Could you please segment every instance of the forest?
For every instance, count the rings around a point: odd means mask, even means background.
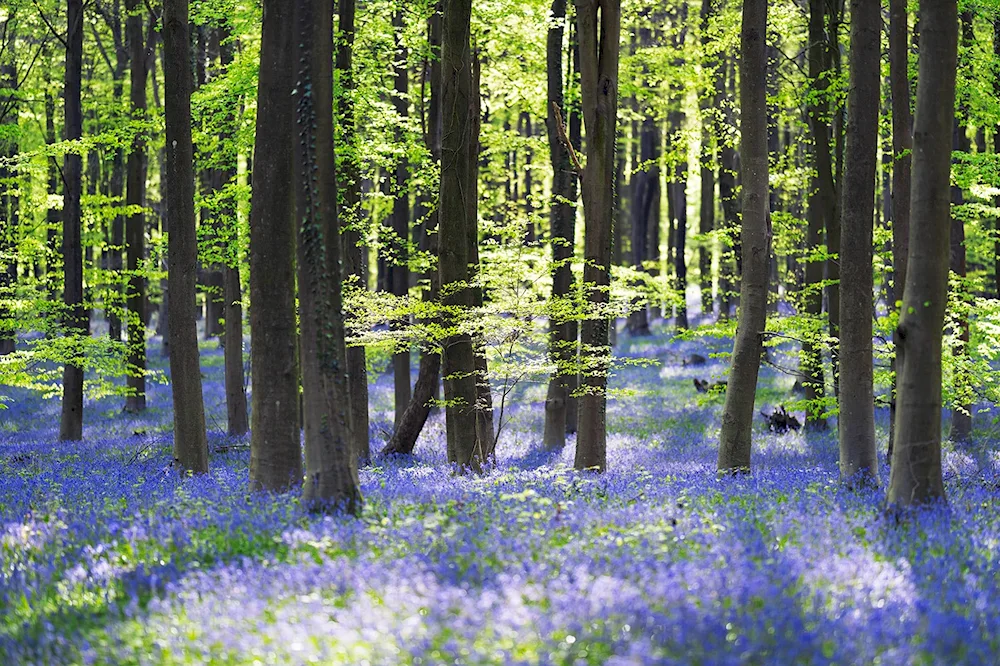
[[[0,665],[514,664],[991,664],[1000,652],[1000,1],[979,0],[0,0]]]

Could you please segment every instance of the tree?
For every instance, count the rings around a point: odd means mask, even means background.
[[[167,204],[170,215],[168,246],[168,286],[170,293],[169,309],[170,367],[174,414],[174,458],[183,470],[201,474],[208,471],[208,452],[197,332],[194,308],[196,295],[197,251],[194,204],[193,148],[191,130],[191,101],[192,81],[188,4],[188,0],[165,0],[163,8],[164,78],[164,101],[166,140],[166,177],[169,183]]]
[[[283,0],[268,0],[264,3],[257,108],[253,187],[250,216],[250,247],[249,266],[252,394],[251,399],[251,486],[258,489],[282,490],[302,482],[302,454],[299,425],[299,393],[298,342],[295,303],[295,190],[293,165],[295,115],[290,101],[295,82],[289,74],[296,66],[294,8]]]
[[[138,134],[128,156],[127,169],[127,186],[126,205],[136,207],[127,219],[125,233],[128,276],[128,288],[126,298],[129,315],[127,320],[129,373],[127,379],[129,392],[126,398],[125,411],[135,413],[143,411],[146,406],[145,375],[146,367],[146,281],[141,272],[141,265],[145,257],[145,217],[141,210],[145,202],[146,168],[145,143]],[[146,110],[147,49],[143,36],[143,15],[139,11],[139,0],[126,0],[127,13],[126,28],[130,60],[131,78],[130,103],[134,118],[143,118]]]
[[[338,15],[339,36],[336,66],[340,83],[340,94],[338,98],[338,108],[342,143],[347,149],[341,152],[342,167],[338,174],[338,183],[343,189],[343,204],[338,216],[344,226],[343,238],[345,275],[357,277],[360,287],[367,287],[366,251],[358,227],[360,200],[360,171],[356,146],[356,121],[352,94],[356,88],[352,70],[355,29],[355,0],[339,0]],[[370,458],[368,388],[365,346],[347,347],[346,358],[351,406],[351,429],[352,445],[360,462],[366,462]]]
[[[573,281],[572,264],[575,241],[575,226],[576,174],[571,163],[569,146],[560,136],[565,130],[561,126],[564,107],[563,46],[567,4],[566,0],[552,0],[551,19],[547,37],[546,59],[548,113],[546,123],[553,176],[550,206],[550,238],[553,258],[551,305],[553,311],[567,307]],[[545,404],[545,419],[543,429],[543,445],[550,450],[561,450],[565,445],[567,410],[569,395],[569,376],[574,373],[576,339],[574,322],[563,314],[554,312],[549,319],[549,359],[556,366],[549,380]]]
[[[446,309],[446,326],[454,332],[445,343],[443,364],[449,461],[457,463],[461,469],[481,470],[484,453],[478,442],[476,420],[477,395],[475,357],[471,335],[462,329],[462,316],[471,309],[473,298],[470,282],[469,228],[476,223],[468,217],[474,201],[469,200],[478,173],[478,161],[469,162],[470,146],[478,145],[478,135],[472,135],[477,126],[473,113],[473,69],[470,42],[471,20],[471,0],[445,0],[443,6],[442,81],[442,138],[439,216],[439,266],[443,305]]]
[[[297,155],[294,161],[297,193],[298,239],[297,246],[305,454],[304,502],[310,509],[358,514],[362,505],[356,455],[350,440],[350,397],[347,390],[346,347],[342,300],[342,248],[337,214],[333,122],[333,0],[295,0],[295,18],[298,64],[293,97],[296,103],[295,122],[298,128]]]
[[[823,242],[823,235],[835,210],[833,177],[830,150],[828,87],[830,74],[824,25],[826,1],[822,0],[810,0],[810,11],[808,29],[808,57],[809,75],[813,88],[808,114],[813,146],[813,173],[808,204],[807,248],[811,251],[819,250]],[[817,339],[821,331],[823,263],[812,258],[805,266],[805,313],[811,317],[812,335],[807,335],[802,345],[801,366],[806,399],[815,405],[825,395],[825,381],[822,360],[822,346]],[[812,430],[826,430],[827,424],[821,408],[810,407],[806,416],[806,428]]]
[[[401,298],[408,294],[409,288],[408,252],[409,224],[408,167],[406,155],[398,159],[395,168],[395,197],[393,203],[392,220],[393,243],[395,251],[389,270],[392,294]],[[409,114],[408,83],[409,72],[407,63],[408,50],[402,41],[404,18],[402,11],[397,10],[392,18],[396,36],[395,89],[394,104],[400,126],[404,125]],[[410,351],[408,347],[393,354],[395,424],[399,423],[412,395],[410,383]],[[404,134],[401,128],[399,134]]]
[[[921,36],[917,101],[913,138],[910,238],[903,306],[897,334],[903,353],[903,363],[899,369],[895,438],[887,500],[890,507],[901,508],[945,498],[941,465],[941,413],[942,333],[948,286],[950,231],[950,165],[957,62],[958,20],[956,0],[943,0],[921,5]]]
[[[407,455],[412,454],[418,437],[429,416],[440,378],[441,368],[441,352],[431,343],[422,351],[416,380],[410,400],[389,441],[379,454],[383,456],[397,454]],[[429,61],[424,69],[429,80],[430,97],[427,112],[427,125],[424,140],[432,160],[439,165],[441,161],[442,135],[441,91],[442,81],[442,65],[440,56],[442,36],[441,2],[437,2],[427,22]],[[425,226],[425,236],[426,248],[432,256],[439,256],[438,226],[439,208],[428,211]],[[430,287],[424,292],[424,300],[436,304],[440,295],[440,273],[436,265],[426,275]]]
[[[82,179],[82,156],[74,150],[65,153],[63,168],[64,194],[63,214],[64,314],[66,334],[73,346],[72,357],[65,363],[63,375],[63,392],[60,434],[60,441],[82,440],[83,412],[83,391],[84,377],[82,352],[83,338],[89,334],[89,321],[84,306],[81,201]],[[65,134],[67,141],[82,138],[82,115],[81,92],[84,23],[82,0],[67,0],[67,15],[66,62],[64,84],[65,108]]]
[[[609,300],[611,245],[613,223],[616,132],[618,104],[618,68],[620,49],[621,8],[619,0],[577,0],[576,7],[580,54],[581,102],[587,139],[587,161],[581,176],[585,223],[585,242],[584,288],[588,303],[594,309],[582,323],[581,339],[583,375],[579,411],[578,439],[574,465],[578,469],[595,469],[602,472],[606,467],[606,390],[610,354],[608,316],[603,307]]]
[[[878,129],[880,71],[880,3],[876,0],[851,0],[850,69],[846,147],[842,192],[841,218],[840,357],[839,428],[840,468],[842,478],[849,479],[861,475],[878,485],[878,462],[874,431],[872,313],[872,245]]]
[[[892,240],[893,278],[896,301],[902,301],[905,293],[910,214],[912,131],[913,127],[908,62],[908,35],[907,0],[890,0],[889,47],[890,88],[892,101],[891,117],[894,164],[892,174]],[[887,458],[892,461],[897,403],[898,370],[903,366],[903,347],[894,335],[893,380],[890,401],[890,430]],[[898,311],[894,302],[891,306]]]
[[[766,319],[769,261],[772,235],[769,206],[766,87],[766,48],[767,0],[744,0],[741,31],[740,68],[742,191],[742,227],[741,236],[742,270],[737,332],[735,337],[721,426],[718,468],[720,473],[749,472],[751,460],[751,442],[755,395]]]

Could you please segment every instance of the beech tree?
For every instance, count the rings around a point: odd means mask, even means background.
[[[841,210],[840,359],[839,428],[840,472],[845,480],[862,474],[869,481],[878,484],[878,463],[875,438],[873,394],[872,293],[872,245],[878,132],[880,69],[881,6],[879,0],[851,0],[850,75],[845,163]]]
[[[164,100],[166,143],[166,177],[169,184],[167,205],[170,212],[168,259],[170,363],[174,433],[173,449],[176,463],[184,470],[196,473],[208,471],[208,450],[195,311],[197,262],[197,241],[195,224],[193,154],[191,127],[191,93],[193,84],[190,54],[189,6],[187,0],[164,0],[163,13],[164,73]]]
[[[250,216],[250,285],[251,373],[253,388],[251,395],[251,487],[273,490],[282,490],[302,482],[302,455],[299,424],[299,394],[298,341],[295,302],[295,189],[293,173],[295,112],[290,100],[295,81],[287,74],[295,68],[295,31],[293,7],[283,0],[267,0],[263,7],[262,35],[258,89],[254,169]]]
[[[295,0],[295,20],[298,63],[293,93],[298,140],[295,166],[298,237],[297,250],[305,455],[304,503],[314,510],[359,513],[362,505],[356,453],[350,442],[350,398],[347,388],[346,348],[342,298],[342,247],[337,213],[333,124],[333,0]]]
[[[941,419],[942,333],[948,286],[950,235],[950,170],[957,60],[958,22],[956,0],[922,4],[917,105],[914,119],[910,231],[906,287],[897,335],[903,351],[902,364],[898,366],[895,438],[887,500],[890,507],[902,508],[944,498],[941,462]]]
[[[82,156],[75,152],[66,152],[63,163],[64,202],[63,207],[63,239],[62,246],[64,281],[63,292],[65,334],[75,347],[64,367],[62,407],[59,437],[61,441],[81,440],[83,436],[83,398],[84,376],[82,353],[83,338],[89,334],[89,320],[84,307],[81,192],[82,188]],[[67,0],[66,61],[64,83],[65,111],[65,135],[67,140],[81,139],[83,119],[81,97],[84,21],[82,0]]]
[[[581,103],[587,140],[586,163],[581,174],[583,201],[586,228],[584,246],[585,262],[583,280],[588,304],[594,309],[581,325],[581,353],[583,373],[579,409],[578,439],[574,465],[578,469],[604,470],[607,464],[606,447],[606,396],[610,351],[608,315],[602,309],[609,299],[611,249],[613,224],[616,133],[618,105],[618,67],[620,51],[621,9],[619,0],[577,0],[576,7],[580,54]]]
[[[769,204],[766,91],[766,50],[767,0],[744,0],[740,47],[741,156],[742,168],[742,224],[741,237],[742,269],[738,321],[722,418],[718,464],[719,473],[749,472],[751,463],[751,445],[754,405],[766,319],[769,262],[772,234]]]

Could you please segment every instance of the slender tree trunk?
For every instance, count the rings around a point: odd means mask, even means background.
[[[305,434],[305,479],[302,502],[314,510],[359,514],[362,504],[356,454],[350,439],[350,401],[347,389],[346,351],[341,288],[342,272],[342,247],[337,216],[333,122],[333,0],[296,0],[295,12],[298,65],[295,88],[298,157],[295,161],[298,218],[298,274],[302,363],[303,415]]]
[[[298,343],[295,303],[295,237],[296,219],[293,165],[295,116],[290,98],[294,87],[292,72],[296,64],[294,7],[284,0],[268,0],[264,3],[251,208],[249,269],[251,352],[251,447],[250,480],[253,489],[283,490],[301,483],[303,474],[298,411],[299,392]]]
[[[825,0],[810,0],[808,63],[813,92],[809,109],[809,122],[813,143],[813,173],[808,205],[807,248],[816,252],[823,244],[823,235],[834,209],[832,171],[830,159],[828,118],[829,104],[826,98],[829,72],[824,26]],[[803,343],[800,363],[804,379],[805,398],[810,402],[806,417],[806,427],[810,430],[827,430],[827,421],[819,404],[825,393],[825,382],[822,359],[822,295],[823,265],[820,261],[810,260],[805,265],[805,310],[810,318],[810,331]]]
[[[356,124],[355,113],[351,94],[341,94],[338,99],[338,110],[341,126],[341,140],[348,148],[341,157],[343,167],[338,174],[338,181],[343,193],[343,205],[338,217],[343,225],[344,263],[346,276],[356,276],[359,288],[367,289],[368,283],[366,260],[367,249],[362,240],[360,228],[360,170],[355,151],[349,148],[356,142]],[[368,389],[365,346],[350,346],[346,350],[349,390],[351,398],[351,431],[352,445],[360,463],[367,462],[370,456]],[[342,90],[346,93],[356,90],[352,67],[355,30],[355,0],[339,0],[338,12],[340,37],[336,65]]]
[[[850,77],[844,178],[841,211],[842,244],[841,249],[841,334],[840,338],[841,390],[839,394],[839,441],[841,478],[852,481],[861,475],[866,483],[879,483],[874,421],[872,318],[873,252],[872,247],[877,154],[880,81],[880,4],[878,0],[851,0],[851,26]]]
[[[88,319],[84,307],[81,202],[82,172],[82,157],[78,154],[66,153],[63,167],[64,193],[63,218],[64,318],[65,334],[71,338],[82,338],[88,335]],[[82,135],[82,115],[81,92],[83,37],[84,24],[82,0],[67,0],[67,40],[64,88],[65,102],[65,135],[67,140],[79,139]],[[83,388],[84,376],[81,357],[77,356],[66,361],[63,374],[63,390],[60,441],[76,441],[82,439],[83,413]]]
[[[566,115],[563,74],[563,39],[567,5],[566,0],[553,0],[551,11],[552,19],[547,38],[547,91],[548,103],[547,130],[553,175],[550,209],[550,232],[553,259],[552,280],[552,306],[555,311],[569,309],[573,281],[572,262],[575,248],[576,184],[577,175],[571,164],[569,148],[559,135],[566,130],[557,126]],[[556,367],[550,378],[545,405],[545,419],[543,433],[543,445],[550,450],[560,450],[564,447],[568,426],[571,383],[576,374],[576,324],[570,318],[552,313],[549,322],[549,357]]]
[[[0,299],[7,302],[14,298],[17,280],[17,266],[16,251],[19,234],[19,198],[12,193],[12,187],[6,184],[0,197]],[[0,112],[0,125],[5,129],[17,126],[19,109],[17,102],[18,83],[15,63],[12,56],[9,61],[0,64],[0,108],[6,112]],[[15,351],[17,339],[17,325],[15,313],[5,305],[0,310],[0,358]],[[15,176],[7,161],[18,153],[18,141],[15,134],[0,133],[4,138],[0,139],[0,182],[5,182]],[[8,23],[4,28],[13,33],[14,28]],[[11,40],[17,37],[11,33]]]
[[[961,394],[968,390],[972,382],[966,370],[968,364],[970,332],[968,317],[960,312],[956,317],[958,343],[954,345],[952,352],[955,362],[955,385]],[[951,219],[950,271],[963,280],[967,276],[967,263],[964,222],[962,217],[953,213]],[[973,421],[971,399],[960,405],[952,405],[951,417],[950,439],[956,443],[967,443],[971,438]],[[968,110],[963,103],[953,122],[953,152],[971,153],[971,145],[962,122],[968,120]],[[974,40],[971,10],[961,12],[962,40],[963,50],[970,49],[974,46]],[[961,186],[952,183],[951,190],[952,211],[955,207],[964,205],[964,194]],[[964,55],[960,60],[960,66],[967,71],[970,65],[967,61],[969,55]],[[959,293],[964,298],[964,286]]]
[[[575,318],[567,323],[567,339],[569,343],[567,351],[574,364],[574,370],[567,378],[566,434],[578,433],[580,400],[577,395],[581,380],[580,363],[580,327]],[[569,110],[569,141],[578,155],[582,152],[583,115],[580,104],[572,104]],[[570,31],[569,43],[571,55],[570,63],[572,75],[567,78],[567,85],[580,73],[580,54],[579,31],[575,22],[570,22],[568,27]],[[571,178],[568,193],[572,196],[566,197],[575,204],[579,197],[581,177],[578,173],[577,178]],[[574,204],[573,227],[569,232],[575,249],[577,210]],[[571,291],[575,278],[571,270],[569,288]],[[658,252],[658,234],[657,237],[657,247],[654,251]]]
[[[950,229],[950,152],[954,107],[958,30],[957,3],[953,0],[942,0],[921,6],[921,56],[919,60],[919,83],[913,138],[913,162],[909,253],[904,300],[898,334],[904,353],[898,383],[895,441],[887,499],[889,506],[900,508],[945,498],[941,462],[941,349],[948,284]]]
[[[839,396],[840,367],[839,354],[840,323],[841,309],[840,274],[841,226],[839,206],[842,199],[841,192],[843,186],[842,169],[844,140],[843,121],[843,108],[838,104],[833,110],[833,120],[832,125],[834,149],[834,156],[831,180],[833,184],[833,209],[827,219],[827,247],[830,258],[827,262],[826,270],[829,283],[827,289],[830,335],[835,341],[831,353],[834,394]],[[841,73],[840,26],[842,20],[844,0],[831,0],[827,6],[827,46],[832,77],[839,77]]]
[[[49,205],[46,212],[46,240],[50,250],[46,264],[46,272],[49,278],[48,282],[49,296],[54,305],[60,296],[56,287],[55,275],[62,261],[62,255],[58,233],[62,223],[62,218],[59,210]],[[56,143],[55,114],[55,98],[47,88],[45,95],[46,144],[51,146]],[[60,177],[58,164],[55,157],[50,157],[47,162],[47,193],[51,195],[59,194],[62,181]],[[55,85],[54,81],[48,80],[51,86]],[[58,251],[52,250],[59,247]]]
[[[896,301],[903,301],[905,296],[904,288],[907,280],[906,270],[909,241],[911,183],[911,156],[913,141],[913,124],[908,65],[908,35],[907,0],[890,0],[889,52],[890,82],[892,105],[892,150],[894,157],[892,176],[892,231],[893,281]],[[902,343],[894,333],[895,355],[892,360],[893,380],[890,403],[890,430],[887,459],[892,460],[895,435],[895,420],[897,405],[898,374],[904,363]],[[892,302],[891,307],[898,311],[896,304]]]
[[[586,222],[584,284],[588,304],[594,309],[582,323],[581,341],[584,390],[580,400],[578,440],[574,465],[576,469],[604,471],[607,465],[606,444],[606,391],[610,354],[607,316],[603,309],[609,298],[611,246],[614,204],[615,141],[618,104],[618,74],[621,13],[619,0],[577,0],[576,7],[580,46],[581,100],[587,135],[587,160],[582,178],[583,205]]]
[[[742,261],[739,234],[739,202],[736,192],[737,178],[739,171],[739,156],[735,147],[725,140],[720,147],[720,157],[718,177],[719,187],[719,196],[723,212],[725,229],[733,248],[724,247],[720,263],[720,318],[725,320],[730,317],[734,301],[735,291],[739,290],[740,265]],[[735,80],[735,65],[731,62],[727,67],[730,71],[728,76],[719,77],[716,99],[718,107],[724,108],[725,124],[731,126],[735,124],[731,107],[728,102],[726,79]],[[716,131],[717,136],[722,136],[721,128]]]
[[[716,150],[713,134],[714,124],[712,102],[719,75],[717,57],[713,55],[709,56],[707,52],[710,47],[709,23],[716,12],[714,0],[702,0],[700,20],[703,55],[703,68],[709,73],[710,83],[705,90],[700,91],[701,130],[700,177],[700,200],[699,231],[702,237],[699,247],[699,282],[701,297],[701,308],[703,315],[710,317],[713,313],[712,246],[711,235],[715,225],[715,177],[713,166],[716,160]]]
[[[687,266],[686,247],[687,225],[687,197],[686,193],[687,177],[687,161],[684,159],[676,165],[673,180],[669,188],[671,218],[676,221],[674,264],[676,287],[679,293],[679,299],[677,307],[675,323],[677,329],[681,331],[686,330],[689,326],[686,295],[687,287]],[[683,112],[677,112],[674,121],[674,135],[678,137],[682,136],[684,117]]]
[[[202,474],[208,470],[208,453],[197,332],[194,308],[196,296],[197,242],[195,226],[193,156],[190,101],[192,86],[190,55],[188,0],[165,0],[163,10],[164,74],[167,165],[166,176],[169,182],[170,231],[168,241],[168,278],[170,294],[170,368],[173,399],[174,455],[176,463],[184,470]]]
[[[129,314],[127,322],[129,375],[127,379],[128,393],[124,411],[137,414],[146,408],[145,380],[146,360],[146,281],[141,272],[145,254],[145,217],[141,210],[128,216],[126,224],[127,267],[129,272],[127,302]],[[126,25],[128,35],[131,75],[130,103],[133,115],[138,118],[144,118],[146,109],[146,47],[143,36],[143,14],[138,12],[139,0],[129,0],[125,3],[128,14]],[[146,164],[145,143],[138,135],[128,156],[126,205],[130,206],[143,207],[145,203]]]
[[[647,167],[633,176],[631,246],[633,267],[638,271],[643,269],[649,254],[648,242],[650,226],[659,224],[658,215],[654,219],[654,213],[658,213],[655,203],[660,197],[660,171],[658,165],[659,160],[660,136],[658,122],[648,115],[642,122],[639,143],[639,160]],[[648,308],[644,305],[630,315],[629,330],[633,336],[650,335]]]
[[[743,252],[739,317],[722,419],[718,465],[719,473],[749,472],[751,464],[751,441],[755,394],[762,350],[762,337],[766,324],[768,276],[772,232],[769,210],[766,93],[766,46],[767,0],[744,0],[741,33],[740,72],[742,187],[742,218],[741,247]]]
[[[246,259],[241,255],[230,251],[222,268],[223,286],[223,320],[224,375],[227,410],[227,431],[230,436],[244,436],[249,430],[245,384],[242,292],[240,266]],[[233,47],[228,38],[228,29],[218,28],[213,31],[212,39],[218,46],[221,67],[226,68],[233,62]],[[226,226],[226,238],[235,239],[237,235],[237,214],[233,199],[227,198],[221,212],[219,223]],[[237,177],[235,158],[226,167],[215,172],[213,187],[218,192]],[[232,141],[231,131],[226,130],[220,136],[220,142]],[[227,122],[235,122],[235,117],[227,117]]]
[[[408,294],[409,278],[407,244],[409,232],[408,165],[405,155],[397,163],[395,169],[395,196],[392,217],[393,242],[395,246],[394,261],[390,268],[391,290],[396,297],[404,297]],[[394,16],[393,24],[397,32],[395,75],[395,111],[404,124],[409,114],[407,49],[401,42],[401,33],[404,26],[402,12],[398,9]],[[410,383],[410,351],[408,347],[393,354],[395,422],[398,426],[412,395]]]

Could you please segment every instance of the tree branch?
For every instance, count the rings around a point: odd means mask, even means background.
[[[555,118],[557,132],[560,139],[568,151],[572,162],[581,180],[583,179],[584,173],[584,169],[580,162],[574,147],[567,137],[566,131],[560,110],[556,103],[552,101],[552,107]]]

